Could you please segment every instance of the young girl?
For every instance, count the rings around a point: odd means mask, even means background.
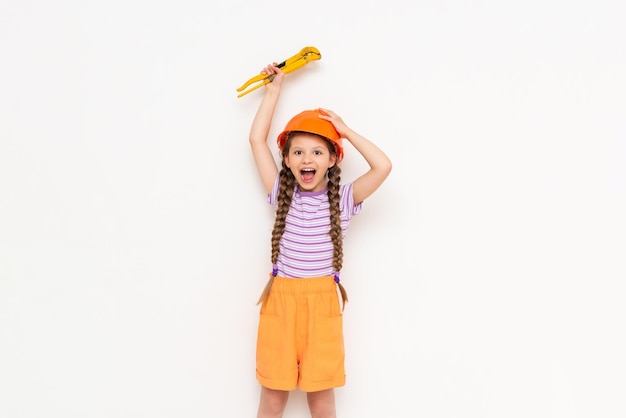
[[[284,75],[275,63],[263,68],[262,73],[272,75],[273,81],[266,85],[263,99],[253,121],[250,133],[250,144],[261,181],[277,214],[271,240],[272,273],[260,301],[261,305],[257,344],[257,379],[262,386],[257,417],[281,417],[288,399],[289,391],[299,388],[306,393],[311,417],[336,417],[333,388],[343,386],[345,382],[342,322],[342,310],[347,298],[339,277],[343,259],[342,241],[352,216],[360,212],[362,204],[383,182],[391,171],[391,162],[377,146],[348,127],[338,115],[327,109],[306,110],[292,118],[277,139],[282,156],[282,168],[278,170],[267,140],[273,116],[279,97]],[[351,183],[340,185],[340,169],[338,164],[343,158],[342,138],[348,140],[367,162],[370,169]],[[344,302],[339,302],[338,289]]]

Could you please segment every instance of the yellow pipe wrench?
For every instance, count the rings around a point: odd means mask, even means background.
[[[277,65],[285,74],[292,72],[302,67],[311,61],[319,60],[321,59],[321,55],[318,49],[314,47],[309,46],[304,48],[298,53]],[[241,92],[237,97],[239,98],[273,81],[274,74],[260,74],[251,78],[243,85],[237,89],[237,92]],[[259,84],[245,91],[244,91],[247,87],[256,82],[261,82]]]

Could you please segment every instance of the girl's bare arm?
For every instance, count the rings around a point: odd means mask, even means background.
[[[267,142],[268,135],[276,106],[280,95],[280,90],[284,75],[280,69],[274,64],[266,66],[261,73],[268,74],[266,73],[274,74],[273,81],[265,86],[265,93],[252,123],[249,139],[254,159],[263,185],[267,193],[270,193],[277,175],[278,171],[274,158]]]

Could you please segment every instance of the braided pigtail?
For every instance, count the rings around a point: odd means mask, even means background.
[[[265,287],[257,304],[261,304],[267,299],[275,277],[277,272],[276,265],[279,253],[279,244],[285,229],[285,221],[291,204],[295,183],[295,177],[283,160],[280,175],[279,191],[277,199],[277,207],[276,216],[271,239],[271,261],[274,267],[269,280]]]
[[[285,221],[291,205],[295,182],[295,177],[283,160],[282,165],[282,169],[280,173],[280,181],[277,202],[277,209],[275,221],[272,233],[271,244],[271,260],[274,265],[277,261],[279,252],[279,243],[285,229]]]
[[[339,192],[341,176],[341,169],[336,163],[333,167],[329,168],[328,173],[327,193],[330,207],[330,229],[329,234],[333,244],[333,267],[335,271],[335,281],[337,282],[342,298],[344,307],[348,300],[347,293],[339,280],[339,273],[342,267],[343,261],[343,243],[339,202],[340,200]]]

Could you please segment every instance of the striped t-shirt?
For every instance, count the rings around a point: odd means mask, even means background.
[[[330,225],[330,214],[328,198],[326,189],[318,192],[311,192],[299,191],[296,184],[290,208],[286,218],[285,230],[280,242],[280,250],[277,262],[278,276],[293,278],[303,278],[333,275],[335,271],[332,265],[333,259],[333,248],[332,241],[329,235]],[[352,190],[352,182],[339,186],[342,235],[345,238],[350,219],[361,211],[362,203],[354,205]],[[280,180],[278,175],[272,191],[267,198],[270,203],[276,211]]]

